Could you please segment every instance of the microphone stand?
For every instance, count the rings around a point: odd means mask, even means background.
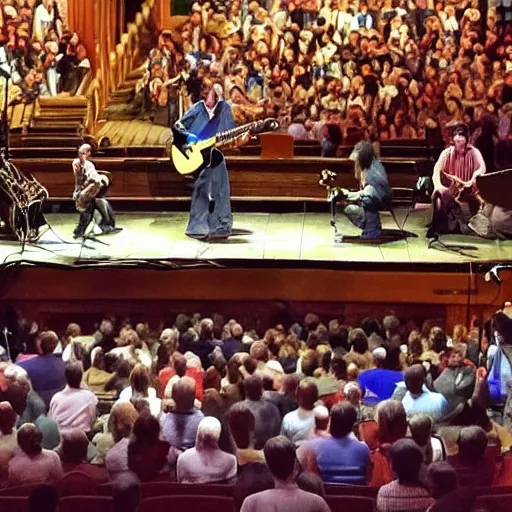
[[[3,65],[7,65],[7,62],[0,62],[0,76],[5,79],[5,93],[3,109],[2,114],[2,128],[5,158],[8,160],[10,156],[9,153],[9,129],[8,112],[9,90],[9,81],[11,77],[10,73],[4,69]]]
[[[8,338],[8,334],[12,334],[8,331],[7,327],[4,327],[3,332],[4,337],[5,341],[6,351],[8,359],[8,361],[11,361],[12,363],[12,359],[10,347]]]

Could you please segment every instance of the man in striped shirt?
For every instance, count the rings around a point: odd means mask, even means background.
[[[433,177],[434,191],[432,197],[433,212],[432,217],[432,224],[427,233],[427,237],[431,237],[436,234],[461,232],[465,234],[471,232],[468,226],[469,219],[475,214],[479,207],[479,202],[476,196],[476,178],[486,172],[485,162],[480,151],[468,143],[469,135],[467,126],[462,124],[454,127],[452,137],[453,145],[445,149],[441,154],[433,170]]]

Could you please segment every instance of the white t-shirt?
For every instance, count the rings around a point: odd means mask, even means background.
[[[306,440],[308,437],[315,424],[314,415],[314,410],[309,411],[299,407],[299,408],[289,413],[284,416],[281,428],[281,434],[289,438],[294,443]]]

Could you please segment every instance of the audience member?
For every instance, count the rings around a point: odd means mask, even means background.
[[[297,392],[298,408],[284,416],[281,427],[281,434],[286,436],[295,444],[299,443],[307,439],[314,427],[314,413],[313,409],[318,398],[318,388],[314,381],[306,379],[300,383]]]
[[[229,482],[236,476],[237,470],[237,460],[235,456],[224,452],[218,448],[218,443],[221,432],[221,424],[216,418],[210,417],[206,417],[201,420],[198,427],[195,447],[184,452],[179,456],[177,464],[177,476],[178,482],[191,484],[218,483]]]
[[[17,418],[16,413],[9,402],[4,402],[0,402],[0,488],[5,481],[7,481],[8,477],[9,462],[17,451],[18,447],[17,436],[15,428]]]
[[[63,434],[60,449],[60,457],[64,474],[75,471],[85,474],[93,480],[94,484],[101,484],[108,481],[108,476],[105,468],[98,465],[87,463],[89,445],[89,441],[85,433],[79,430],[73,430]]]
[[[113,512],[137,512],[141,498],[141,483],[136,474],[130,471],[124,471],[115,477],[112,488],[113,505]]]
[[[433,421],[429,415],[423,414],[415,414],[409,418],[409,426],[412,438],[422,450],[424,455],[424,461],[427,465],[433,462],[442,461],[446,459],[446,450],[441,439],[432,437]]]
[[[329,423],[330,419],[329,410],[325,406],[321,405],[317,405],[313,410],[314,414],[314,428],[309,435],[308,440],[311,440],[317,438],[329,437]]]
[[[301,456],[302,465],[306,470],[319,473],[323,481],[328,483],[365,484],[370,476],[370,450],[366,444],[357,440],[352,432],[357,419],[357,411],[351,403],[341,402],[333,407],[331,411],[330,428],[331,437],[317,438],[304,445]]]
[[[91,351],[91,366],[83,375],[83,382],[93,393],[101,393],[105,391],[105,385],[111,378],[113,375],[105,370],[105,355],[101,347],[97,347]]]
[[[363,391],[363,402],[367,405],[374,405],[384,400],[391,398],[395,389],[396,384],[403,381],[403,376],[402,372],[386,368],[387,350],[382,347],[378,347],[372,352],[375,368],[363,372],[358,376],[358,381]]]
[[[436,421],[442,419],[448,411],[448,403],[444,396],[439,393],[429,391],[425,386],[425,371],[422,365],[416,364],[406,370],[404,378],[407,391],[402,401],[405,410],[408,416],[418,413],[428,414]]]
[[[17,486],[37,484],[56,484],[61,480],[63,473],[61,462],[58,456],[55,452],[42,448],[42,435],[36,425],[27,423],[20,428],[17,434],[17,439],[19,450],[9,462],[9,476],[8,480],[9,486]]]
[[[316,474],[311,472],[307,472],[303,471],[296,476],[296,482],[299,488],[310,493],[315,494],[319,496],[324,499],[326,498],[326,494],[324,484],[321,478]]]
[[[329,508],[322,498],[314,494],[301,490],[295,482],[297,467],[297,462],[294,445],[290,440],[283,436],[278,436],[267,441],[264,448],[265,458],[275,480],[275,489],[266,490],[249,496],[244,500],[241,510],[243,512],[263,512],[271,509],[277,512],[294,512],[298,510],[305,512],[329,512]]]
[[[133,398],[140,397],[144,398],[148,401],[152,415],[158,418],[161,412],[161,400],[157,397],[155,388],[150,387],[150,376],[146,367],[141,364],[137,364],[133,369],[129,377],[130,386],[124,389],[119,396],[119,402],[129,401]]]
[[[241,352],[246,352],[246,347],[242,341],[244,333],[242,326],[238,323],[234,323],[234,324],[230,326],[230,336],[228,339],[224,340],[221,349],[226,361],[229,361],[234,354]]]
[[[463,362],[466,350],[466,345],[459,343],[446,351],[447,359],[447,366],[438,378],[434,381],[434,389],[445,397],[448,403],[447,408],[447,412],[453,417],[462,412],[466,403],[471,397],[475,388],[476,370],[469,366],[464,365]]]
[[[363,329],[354,329],[350,331],[349,338],[349,342],[351,347],[351,351],[345,355],[345,360],[347,364],[352,363],[356,364],[360,370],[367,370],[373,367],[373,361],[374,359],[372,354],[369,350],[368,339]]]
[[[173,386],[172,393],[174,404],[174,408],[163,414],[160,419],[163,438],[172,446],[183,451],[193,447],[196,439],[198,426],[204,415],[202,411],[194,407],[195,393],[195,381],[189,377],[183,377]]]
[[[27,372],[33,388],[41,397],[48,409],[53,395],[64,388],[66,384],[65,371],[65,364],[59,355],[55,355],[54,352],[59,341],[55,332],[51,331],[46,331],[41,334],[40,345],[41,355],[25,361],[18,364]]]
[[[298,407],[297,392],[299,381],[298,377],[295,373],[290,375],[285,375],[281,380],[280,391],[265,391],[263,394],[263,398],[271,402],[276,405],[280,413],[281,419],[289,413],[297,409]]]
[[[420,482],[419,475],[423,460],[423,453],[413,440],[407,439],[402,439],[395,442],[391,448],[390,453],[391,463],[396,479],[380,488],[377,497],[377,510],[380,512],[403,512],[424,511],[434,502],[429,492]]]
[[[262,398],[263,392],[262,380],[260,376],[253,375],[244,379],[244,387],[246,399],[243,402],[253,414],[255,419],[254,447],[258,450],[262,449],[267,440],[279,434],[281,423],[281,419],[278,408],[272,403]]]
[[[28,501],[28,512],[57,512],[59,497],[57,489],[51,485],[40,485],[30,495]]]
[[[465,427],[460,430],[457,442],[458,447],[458,451],[457,455],[449,459],[450,464],[453,466],[457,473],[459,483],[461,487],[483,487],[492,485],[495,468],[495,461],[486,460],[485,456],[488,443],[488,438],[485,432],[481,427],[475,426]]]
[[[90,390],[81,388],[83,372],[81,361],[74,363],[68,363],[65,368],[65,376],[67,384],[65,389],[55,394],[50,402],[49,416],[57,422],[61,434],[77,429],[87,431],[90,429],[96,417],[96,408],[98,401],[95,395]]]
[[[137,416],[137,412],[134,406],[129,402],[119,402],[114,405],[111,411],[108,422],[109,429],[115,444],[108,451],[105,458],[105,464],[110,480],[113,480],[118,474],[128,470],[128,447],[130,443],[130,439]]]
[[[245,499],[249,496],[270,489],[274,489],[274,479],[270,470],[266,464],[255,462],[249,463],[242,467],[234,485],[233,493],[236,511],[239,512]]]
[[[133,436],[128,446],[128,468],[137,475],[141,482],[149,482],[153,480],[166,469],[168,470],[168,462],[172,462],[173,467],[177,457],[175,450],[170,451],[170,445],[165,441],[159,440],[160,430],[160,426],[158,420],[149,414],[142,413],[136,420],[133,429]]]
[[[430,512],[457,512],[461,510],[471,511],[475,500],[474,494],[470,490],[458,487],[458,480],[456,470],[447,462],[439,461],[431,464],[428,468],[427,475],[431,490],[432,497],[437,501],[427,510]]]
[[[248,407],[242,403],[235,403],[229,410],[226,416],[228,423],[229,429],[237,447],[237,456],[238,466],[241,467],[249,463],[258,462],[265,462],[263,450],[254,450],[254,435],[255,423],[254,416]]]

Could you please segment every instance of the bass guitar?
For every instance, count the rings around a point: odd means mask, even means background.
[[[187,145],[181,147],[173,143],[171,150],[171,155],[172,161],[176,169],[180,174],[185,175],[191,174],[209,165],[213,148],[232,147],[236,147],[242,145],[249,140],[250,136],[266,132],[273,132],[279,128],[279,123],[274,119],[268,118],[264,120],[251,122],[229,130],[221,132],[210,138]],[[173,128],[174,141],[179,140],[184,135]]]

